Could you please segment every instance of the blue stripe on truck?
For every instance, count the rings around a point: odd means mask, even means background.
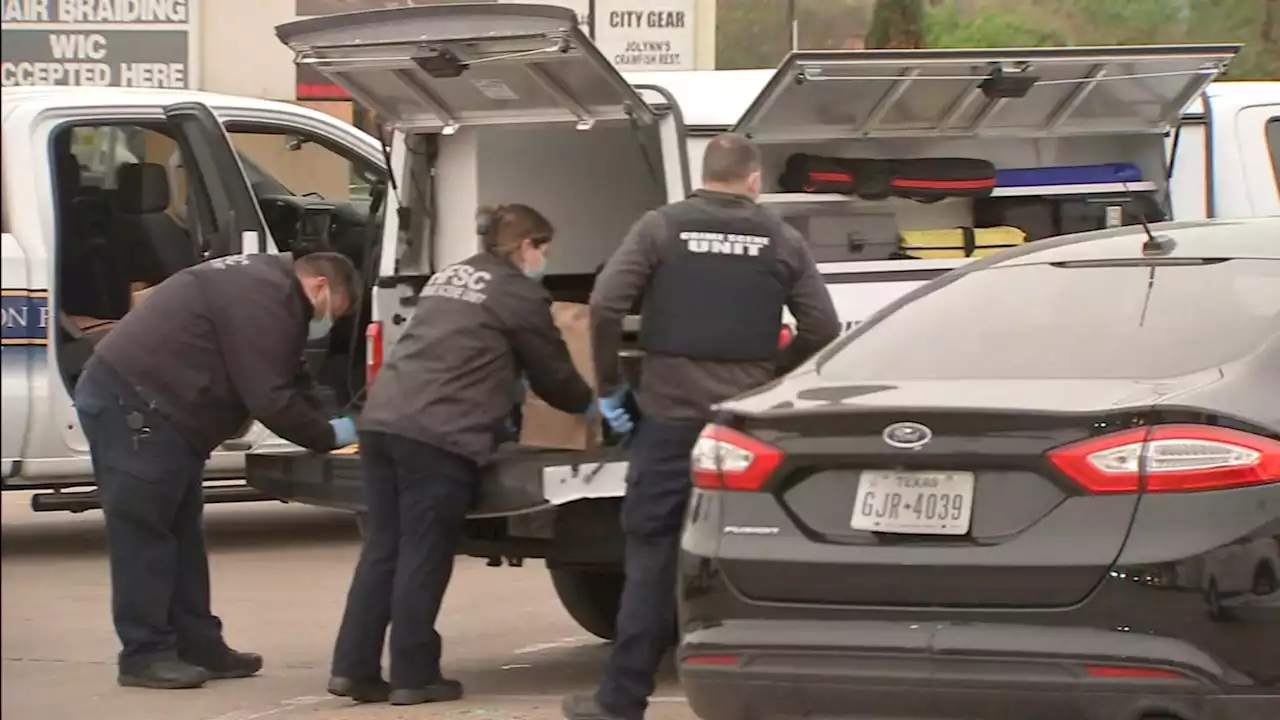
[[[2,343],[4,347],[19,346],[47,346],[49,342],[49,332],[50,324],[48,291],[33,289],[3,289],[3,326]]]

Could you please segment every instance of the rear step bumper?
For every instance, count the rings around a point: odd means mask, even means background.
[[[95,489],[82,491],[68,491],[60,490],[32,495],[30,508],[35,512],[51,512],[66,511],[78,513],[101,508],[101,498],[99,492]],[[243,484],[227,485],[207,485],[203,486],[204,505],[216,504],[267,501],[276,499],[257,489]]]
[[[1223,695],[1219,682],[1225,671],[1213,658],[1182,642],[1167,638],[1087,629],[1008,625],[863,622],[733,621],[718,627],[693,631],[684,636],[678,654],[682,686],[693,710],[703,720],[745,720],[756,717],[821,717],[857,719],[984,720],[1113,720],[1165,713],[1188,720],[1257,720],[1271,715],[1280,699],[1280,689],[1269,695]],[[1117,677],[1114,671],[1094,675],[1089,668],[1171,670],[1177,677]]]
[[[503,517],[533,512],[579,500],[599,498],[621,498],[625,492],[626,462],[619,460],[620,449],[603,448],[587,451],[541,451],[504,445],[485,470],[478,499],[469,517]],[[287,501],[358,512],[366,510],[362,466],[357,452],[317,454],[290,445],[279,448],[261,449],[247,455],[245,473],[249,484],[266,495]]]

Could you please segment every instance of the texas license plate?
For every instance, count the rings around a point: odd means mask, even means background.
[[[851,523],[852,529],[872,532],[933,535],[964,535],[970,530],[974,490],[974,474],[969,472],[917,472],[868,470],[861,473]]]

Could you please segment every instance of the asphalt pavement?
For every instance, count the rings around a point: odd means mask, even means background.
[[[564,693],[590,691],[608,646],[581,630],[561,609],[542,562],[531,561],[523,568],[489,568],[481,561],[460,558],[438,627],[445,641],[445,672],[465,683],[468,697],[461,702],[400,708],[383,705],[357,705],[324,693],[332,644],[360,544],[349,515],[274,503],[210,507],[206,524],[210,541],[214,605],[233,647],[264,654],[267,666],[257,678],[213,682],[200,690],[160,691],[119,688],[115,683],[116,640],[109,619],[110,595],[101,514],[33,514],[26,493],[3,495],[0,612],[3,664],[0,674],[0,715],[6,720],[384,720],[423,718],[482,720],[551,720],[559,718],[559,700]],[[648,720],[693,720],[668,664]]]

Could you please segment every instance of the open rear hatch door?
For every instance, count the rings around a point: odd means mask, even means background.
[[[1055,137],[1092,134],[1129,135],[1167,132],[1177,122],[1182,111],[1221,73],[1240,49],[1240,45],[1210,45],[978,50],[900,50],[791,52],[734,128],[761,142],[779,142],[890,137],[987,136],[1014,137]]]
[[[601,121],[653,121],[653,112],[578,27],[575,12],[565,8],[533,4],[485,4],[473,3],[371,10],[304,19],[277,26],[277,36],[296,53],[296,64],[313,67],[401,130],[450,134],[459,127],[571,121],[584,130]]]

